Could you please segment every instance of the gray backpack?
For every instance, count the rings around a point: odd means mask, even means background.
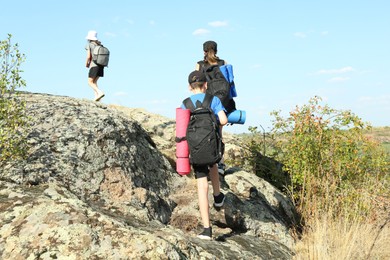
[[[110,52],[107,47],[97,44],[93,50],[92,53],[92,58],[93,62],[97,64],[105,67],[108,66]]]

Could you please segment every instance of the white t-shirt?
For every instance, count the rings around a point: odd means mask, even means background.
[[[92,53],[95,47],[97,46],[96,43],[95,43],[91,41],[89,41],[85,47],[86,51],[87,50],[89,49],[91,53],[92,56]],[[93,61],[92,59],[89,67],[90,68],[98,66],[97,64],[93,62]]]

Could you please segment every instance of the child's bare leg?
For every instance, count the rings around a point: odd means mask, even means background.
[[[208,184],[207,177],[202,177],[197,179],[198,196],[198,200],[201,217],[203,225],[206,228],[210,227],[209,211],[208,192]]]
[[[95,95],[95,99],[99,94],[100,93],[98,88],[97,81],[99,77],[94,78],[90,78],[89,76],[88,81],[88,83],[90,87],[94,90]]]
[[[220,183],[218,169],[217,164],[214,164],[213,167],[210,168],[210,178],[213,189],[213,195],[216,196],[220,194]]]

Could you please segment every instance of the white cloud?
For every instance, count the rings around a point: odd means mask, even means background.
[[[252,67],[252,69],[258,69],[262,68],[262,65],[260,64],[253,64]]]
[[[118,35],[112,32],[105,32],[105,35],[108,37],[115,37]]]
[[[209,22],[208,25],[212,27],[223,27],[228,25],[228,22],[226,21],[212,21],[214,22]]]
[[[294,35],[295,37],[302,38],[306,38],[307,36],[307,34],[303,32],[295,32]]]
[[[319,32],[314,30],[308,30],[310,31],[302,32],[295,32],[293,35],[298,38],[305,38],[309,36],[310,35],[315,35],[313,36],[320,34],[318,35],[325,36],[329,34],[329,32],[327,31],[323,31]]]
[[[125,92],[124,92],[118,91],[120,92],[116,92],[112,95],[117,96],[127,96],[129,95]]]
[[[375,96],[377,97],[369,96],[363,96],[358,99],[358,102],[365,103],[363,104],[381,105],[390,105],[390,95],[383,95],[379,96]]]
[[[113,18],[113,22],[116,23],[120,22],[121,18],[120,16],[116,16]]]
[[[204,35],[210,33],[210,32],[209,30],[200,28],[200,29],[195,30],[192,34],[195,35]]]
[[[168,102],[168,100],[151,100],[146,103],[151,104],[157,104],[155,105],[163,104],[167,104]]]
[[[344,67],[339,69],[322,69],[316,72],[315,74],[339,74],[355,71],[355,69],[350,66],[346,66],[348,67]]]
[[[330,79],[329,78],[328,82],[335,83],[347,81],[351,78],[347,77],[334,77]]]

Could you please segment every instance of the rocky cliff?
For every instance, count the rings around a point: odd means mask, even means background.
[[[6,162],[0,170],[0,259],[9,259],[291,259],[293,242],[289,227],[295,222],[295,211],[290,201],[280,192],[268,183],[252,174],[237,168],[228,169],[226,177],[221,177],[223,191],[227,197],[224,208],[218,211],[211,209],[211,216],[215,240],[205,242],[195,237],[201,229],[199,212],[197,207],[196,182],[191,175],[182,177],[174,171],[174,137],[175,121],[148,113],[144,110],[105,105],[91,101],[43,94],[23,93],[22,97],[27,101],[27,111],[32,120],[28,138],[30,148],[26,160]]]

